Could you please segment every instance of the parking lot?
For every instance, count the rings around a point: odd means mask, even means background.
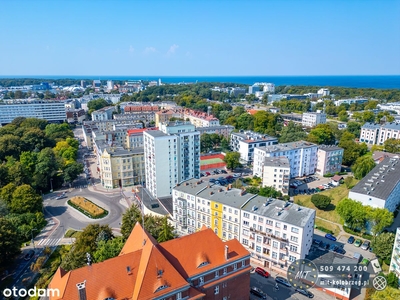
[[[314,175],[301,179],[293,179],[290,181],[290,185],[289,194],[291,196],[308,194],[309,195],[328,189],[336,187],[331,183],[331,178],[329,178],[319,177]]]
[[[201,177],[203,180],[207,180],[211,183],[222,186],[233,183],[235,180],[241,177],[241,173],[232,173],[227,171],[223,169],[215,169],[213,170],[209,170],[201,172]]]

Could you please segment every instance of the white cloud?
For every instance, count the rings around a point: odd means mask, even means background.
[[[157,51],[156,50],[154,47],[146,47],[144,51],[145,54],[153,53]]]
[[[131,44],[129,47],[129,52],[132,53],[136,50],[135,49]]]
[[[167,56],[169,56],[175,53],[176,51],[179,47],[179,45],[173,44],[174,45],[170,46],[169,50],[167,52]]]

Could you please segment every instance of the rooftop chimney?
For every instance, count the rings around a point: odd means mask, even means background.
[[[225,245],[225,259],[228,260],[228,253],[229,249],[228,245]]]
[[[78,300],[87,300],[86,294],[86,290],[85,286],[86,280],[84,282],[76,284],[78,290],[78,294],[79,296]]]

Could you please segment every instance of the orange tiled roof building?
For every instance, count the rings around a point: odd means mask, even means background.
[[[97,263],[67,272],[60,268],[56,272],[49,286],[52,289],[58,289],[60,293],[59,297],[51,297],[50,300],[127,300],[156,299],[160,300],[195,299],[248,299],[250,282],[250,253],[235,239],[224,242],[219,239],[212,230],[204,227],[198,232],[162,243],[159,243],[137,222],[119,256]]]

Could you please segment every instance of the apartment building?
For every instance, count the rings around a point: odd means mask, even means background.
[[[392,138],[396,139],[400,139],[400,124],[394,123],[386,123],[382,125],[371,123],[365,123],[361,128],[360,141],[368,144],[375,145],[375,144],[379,145],[383,145],[386,140]]]
[[[235,132],[231,133],[231,137],[230,144],[231,150],[240,153],[240,158],[243,162],[247,163],[251,163],[253,161],[254,153],[254,149],[257,147],[262,147],[267,146],[274,145],[278,143],[278,139],[276,137],[272,137],[267,135],[256,133],[252,131],[242,131],[240,132]]]
[[[396,112],[398,116],[399,114],[400,116],[400,102],[391,102],[389,103],[379,104],[378,103],[377,108],[381,110],[388,111]]]
[[[323,88],[322,88],[318,90],[317,93],[318,97],[320,97],[329,96],[330,94],[330,93],[329,89]]]
[[[128,113],[145,112],[157,112],[159,111],[159,107],[154,105],[127,105],[123,107],[124,113]]]
[[[230,139],[229,138],[234,129],[234,126],[230,125],[220,125],[220,126],[200,127],[196,127],[196,132],[197,130],[200,134],[201,135],[205,133],[210,134],[216,134],[224,136],[226,139]]]
[[[307,112],[302,114],[302,125],[306,127],[314,127],[318,125],[319,124],[325,124],[326,122],[326,114],[322,112]]]
[[[102,186],[108,189],[131,186],[137,184],[143,184],[145,181],[145,170],[144,151],[143,147],[140,147],[133,149],[126,150],[121,147],[105,147],[99,154],[99,173]]]
[[[82,109],[68,108],[70,109],[66,109],[66,114],[67,122],[70,123],[82,123],[86,118],[86,112]]]
[[[278,191],[282,192],[283,195],[288,195],[289,190],[290,172],[290,165],[289,161],[287,157],[281,156],[283,157],[271,157],[265,158],[263,171],[262,176],[262,186],[266,186],[273,187]]]
[[[271,198],[256,196],[246,203],[241,209],[241,222],[240,241],[250,252],[252,258],[266,267],[285,269],[293,262],[298,259],[304,259],[311,248],[314,230],[315,217],[316,213],[315,210],[300,206],[291,202],[287,202]]]
[[[237,239],[250,251],[253,258],[264,265],[269,267],[280,266],[287,267],[291,261],[305,257],[311,247],[315,215],[315,210],[299,206],[292,203],[247,193],[243,190],[213,185],[198,179],[193,179],[180,184],[173,188],[173,210],[175,225],[178,234],[182,236],[192,233],[205,226],[213,230],[216,235],[224,241]]]
[[[361,104],[365,103],[369,101],[367,98],[352,98],[350,99],[342,99],[334,101],[335,106],[340,106],[342,104],[350,104],[348,105],[355,104]]]
[[[98,110],[92,112],[91,115],[93,121],[102,121],[109,120],[113,119],[113,112],[115,112],[116,111],[114,106],[108,106],[110,107],[105,107]]]
[[[136,121],[141,121],[145,123],[145,124],[149,124],[153,122],[155,122],[155,112],[153,111],[140,111],[136,112],[132,111],[130,113],[118,114],[114,114],[113,118],[118,121],[125,121],[129,122]]]
[[[144,131],[144,143],[145,155],[146,177],[147,188],[154,197],[164,197],[170,195],[173,187],[179,182],[193,178],[199,178],[200,172],[200,134],[191,123],[167,123],[161,124],[159,130]]]
[[[389,272],[394,272],[399,279],[400,281],[400,227],[398,227],[396,231],[396,234],[392,252],[391,260],[390,265]]]
[[[290,165],[290,176],[291,178],[307,176],[315,173],[317,166],[317,152],[318,146],[315,144],[303,141],[296,141],[298,142],[293,142],[263,147],[254,148],[253,176],[254,175],[262,177],[264,168],[265,158],[281,157],[283,156],[288,158]]]
[[[316,173],[322,176],[329,173],[334,174],[341,171],[342,159],[343,159],[344,149],[333,145],[319,145],[317,153],[317,164]]]
[[[3,103],[0,103],[0,124],[4,124],[3,125],[11,123],[14,119],[18,117],[35,118],[42,119],[46,120],[50,122],[63,122],[67,119],[66,114],[65,103],[57,101],[33,100],[21,99],[19,100],[3,100]]]
[[[386,208],[393,213],[400,203],[400,171],[399,158],[386,157],[382,162],[377,165],[360,181],[349,192],[348,198],[358,201],[367,206],[382,208]]]
[[[246,93],[246,89],[245,88],[235,87],[230,90],[230,96],[238,97],[239,95],[243,95],[243,97]]]
[[[185,109],[183,115],[184,120],[189,120],[191,124],[192,124],[197,127],[206,127],[219,126],[220,124],[218,119],[213,116],[210,112],[206,113],[201,111],[197,111],[189,109]]]
[[[223,242],[215,235],[211,229],[203,228],[199,231],[190,235],[165,242],[159,243],[145,230],[137,222],[119,255],[99,263],[94,263],[68,272],[59,267],[50,283],[49,288],[59,291],[59,295],[50,297],[50,300],[125,299],[145,300],[150,299],[160,300],[197,299],[211,300],[245,299],[249,297],[250,275],[251,266],[249,252],[236,240]]]

